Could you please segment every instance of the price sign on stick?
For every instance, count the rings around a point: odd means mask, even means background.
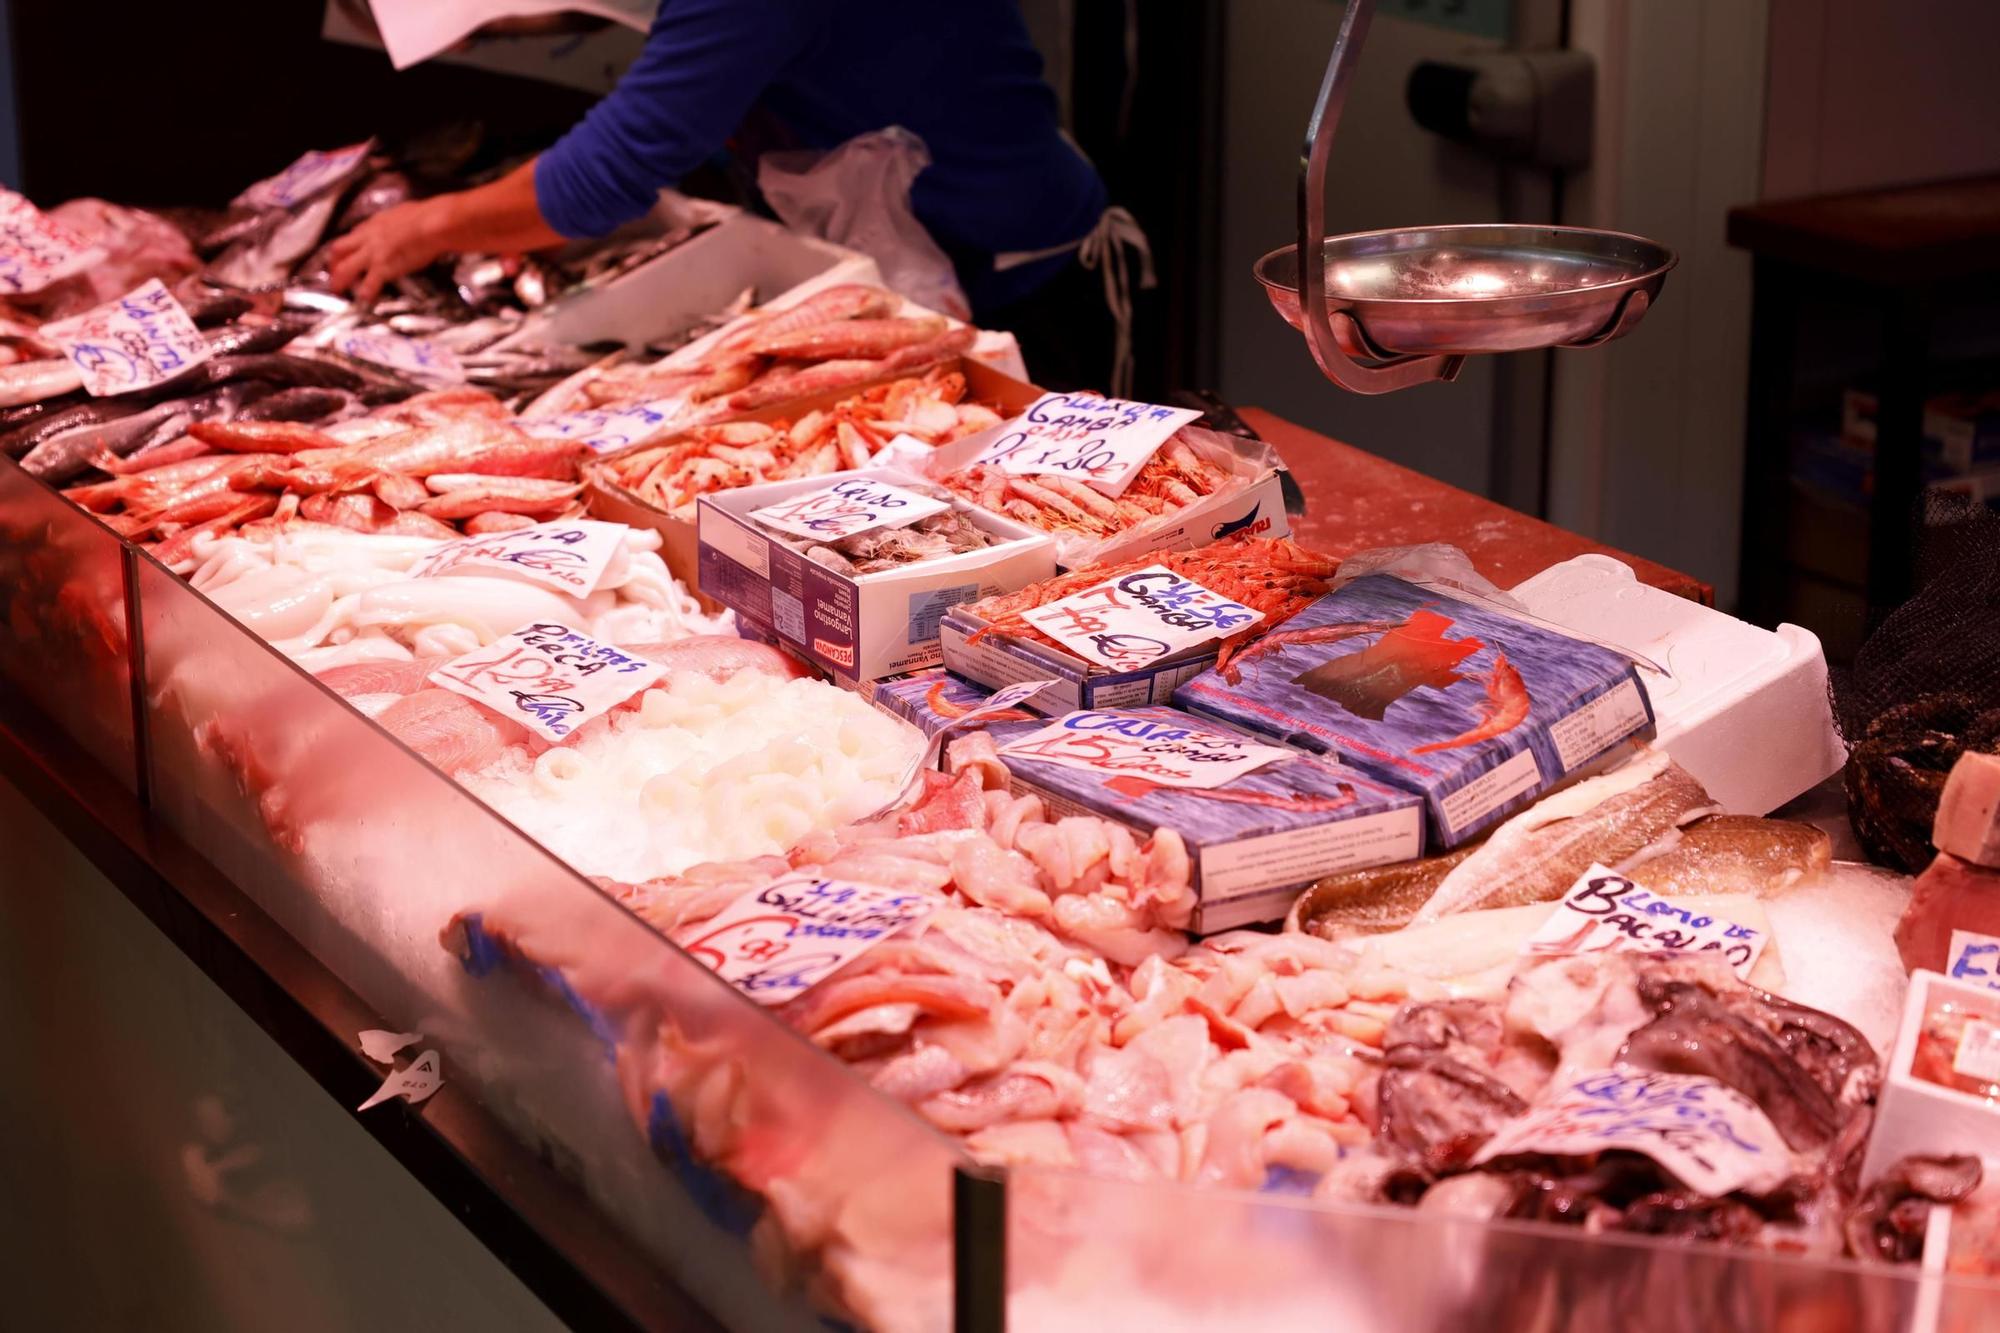
[[[232,201],[235,206],[254,208],[289,208],[346,176],[359,162],[373,145],[373,139],[335,150],[309,150],[278,174],[251,185]]]
[[[657,681],[667,670],[665,664],[627,653],[560,624],[533,624],[437,667],[427,679],[524,725],[549,741],[560,741],[580,725],[604,713]]]
[[[1154,453],[1182,427],[1201,417],[1200,410],[1152,405],[1088,393],[1046,394],[1021,416],[987,432],[991,437],[970,462],[993,466],[1018,475],[1059,475],[1085,482],[1114,497],[1121,494]]]
[[[623,525],[589,520],[547,522],[525,528],[462,539],[443,545],[412,568],[414,577],[430,577],[457,573],[480,574],[503,573],[537,583],[578,599],[593,593],[623,547],[627,530]]]
[[[542,418],[523,419],[519,424],[529,434],[539,438],[578,439],[598,453],[611,452],[644,441],[668,429],[689,407],[684,397],[670,397],[611,408],[576,411]]]
[[[1115,670],[1132,670],[1188,648],[1234,634],[1264,619],[1263,613],[1233,601],[1158,564],[1126,574],[1022,614],[1027,621],[1084,658]]]
[[[144,389],[171,379],[209,359],[213,351],[182,306],[157,278],[121,298],[71,318],[43,325],[40,333],[57,344],[82,372],[86,391],[95,396],[110,396]]]
[[[56,281],[81,271],[103,258],[103,251],[87,243],[77,232],[45,214],[22,195],[0,187],[0,296],[36,292]]]
[[[386,329],[356,330],[341,336],[335,342],[336,349],[345,355],[431,383],[459,383],[464,381],[464,370],[450,350],[428,340],[409,338]]]
[[[1741,977],[1747,978],[1768,941],[1764,932],[1705,911],[1699,899],[1684,903],[1659,896],[1600,865],[1593,865],[1579,878],[1546,923],[1522,947],[1525,955],[1618,951],[1720,953]]]
[[[779,1005],[799,995],[881,941],[931,913],[943,900],[932,894],[891,890],[797,871],[743,897],[681,940],[685,949],[759,1004]]]
[[[830,542],[882,527],[904,527],[950,509],[952,503],[885,482],[858,477],[844,479],[822,488],[814,489],[750,512],[750,519],[787,534],[822,542]]]

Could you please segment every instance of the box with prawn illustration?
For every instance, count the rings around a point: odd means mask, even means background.
[[[1017,793],[1037,795],[1054,817],[1087,813],[1122,823],[1143,841],[1164,826],[1179,833],[1188,850],[1198,902],[1190,928],[1201,934],[1281,919],[1301,890],[1326,874],[1414,858],[1423,846],[1423,801],[1419,795],[1381,783],[1330,759],[1278,744],[1236,727],[1165,707],[1072,711],[1054,720],[1013,709],[972,725],[991,734]],[[876,683],[876,705],[931,735],[984,702],[989,693],[939,668]]]
[[[895,468],[872,468],[824,476],[778,481],[700,497],[697,509],[700,585],[710,597],[776,634],[779,644],[841,679],[863,681],[940,663],[939,624],[947,609],[960,602],[1011,591],[1054,574],[1052,545],[1046,535],[1000,516],[987,514]]]
[[[1182,707],[1325,753],[1390,784],[1417,792],[1426,800],[1433,843],[1446,849],[1464,843],[1525,806],[1620,742],[1652,735],[1653,711],[1633,664],[1613,652],[1384,575],[1370,575],[1329,593],[1236,656],[1224,670],[1209,672],[1182,685],[1174,698]]]

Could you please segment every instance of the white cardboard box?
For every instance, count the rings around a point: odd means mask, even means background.
[[[1765,815],[1839,771],[1847,755],[1831,718],[1825,658],[1816,635],[1792,624],[1770,632],[1675,594],[1639,583],[1631,567],[1605,555],[1587,554],[1554,565],[1510,590],[1537,617],[1646,658],[1666,668],[1667,675],[1640,664],[1637,669],[1656,713],[1656,744],[1695,777],[1730,814]]]
[[[806,559],[745,517],[751,512],[799,493],[823,488],[837,478],[824,476],[762,484],[700,497],[697,530],[700,583],[705,594],[751,620],[770,627],[784,645],[841,678],[865,681],[940,664],[939,624],[950,605],[1020,588],[1054,574],[1053,544],[1046,534],[958,501],[957,507],[988,531],[1006,539],[994,546],[859,576],[843,574]],[[893,468],[870,468],[839,474],[913,486],[922,482]]]

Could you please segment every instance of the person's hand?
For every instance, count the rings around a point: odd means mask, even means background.
[[[352,290],[355,300],[364,306],[373,302],[388,282],[424,267],[450,248],[445,237],[452,204],[451,195],[403,203],[376,214],[333,241],[329,251],[331,284],[336,291]]]

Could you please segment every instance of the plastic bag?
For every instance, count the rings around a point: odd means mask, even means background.
[[[775,213],[790,228],[860,252],[875,260],[887,287],[924,307],[966,320],[971,310],[949,261],[910,209],[911,184],[932,159],[920,137],[901,127],[893,126],[858,136],[827,153],[793,152],[768,153],[759,160],[758,186]]]
[[[1526,615],[1526,606],[1478,573],[1463,549],[1442,542],[1369,549],[1344,556],[1331,585],[1335,589],[1370,574],[1386,574],[1419,586],[1435,589],[1449,595],[1455,593],[1504,612]]]

